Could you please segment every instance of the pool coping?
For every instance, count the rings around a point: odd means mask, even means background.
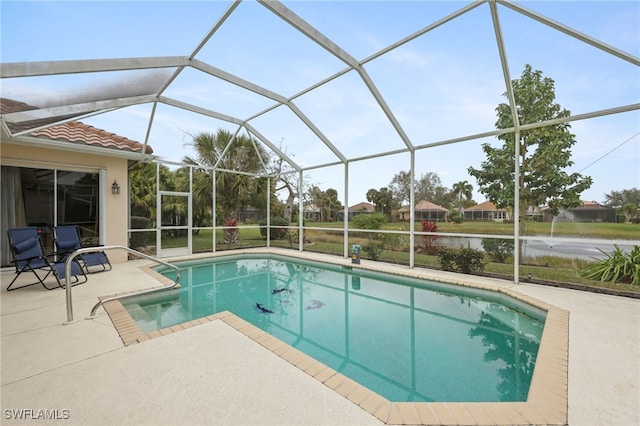
[[[222,312],[145,334],[118,299],[104,303],[104,307],[125,346],[139,343],[213,321],[221,321],[233,328],[335,391],[386,424],[401,425],[431,424],[450,425],[541,425],[568,425],[568,361],[569,339],[569,312],[516,291],[508,286],[515,284],[495,279],[482,279],[483,283],[476,282],[480,277],[450,273],[434,276],[433,271],[369,262],[353,265],[349,259],[326,257],[319,259],[317,254],[265,249],[251,249],[169,259],[175,261],[243,254],[272,254],[330,263],[415,278],[430,279],[456,285],[498,292],[546,311],[547,315],[527,400],[522,402],[392,402],[325,365],[228,311]],[[140,268],[165,284],[171,283],[168,279],[152,269],[153,264]],[[136,292],[117,293],[118,297]]]

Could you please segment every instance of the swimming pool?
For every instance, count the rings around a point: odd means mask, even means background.
[[[132,297],[121,301],[144,332],[149,332],[219,312],[229,311],[350,378],[392,401],[462,401],[471,402],[494,401],[526,401],[545,320],[545,311],[497,293],[351,268],[271,255],[219,257],[215,260],[183,262],[178,264],[183,270],[180,290],[143,297]]]

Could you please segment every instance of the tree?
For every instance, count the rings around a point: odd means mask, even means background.
[[[325,191],[325,198],[329,212],[333,213],[344,208],[338,198],[338,191],[332,188],[330,188]],[[330,218],[333,219],[333,217]]]
[[[129,192],[131,207],[131,216],[137,216],[144,217],[152,220],[155,219],[156,199],[156,165],[151,163],[136,162],[129,170]]]
[[[620,208],[627,204],[635,204],[640,206],[640,190],[635,188],[618,191],[612,191],[605,195],[605,200],[604,205],[609,207]]]
[[[560,123],[541,127],[520,131],[519,151],[520,176],[514,176],[515,133],[511,132],[497,137],[504,144],[499,149],[485,143],[481,146],[487,157],[481,164],[480,170],[469,166],[468,172],[478,181],[481,192],[499,208],[513,208],[515,184],[518,183],[520,190],[520,216],[524,217],[525,213],[530,206],[548,205],[552,214],[557,215],[559,208],[572,208],[580,205],[580,194],[591,186],[593,180],[578,173],[567,173],[564,169],[573,165],[571,158],[571,148],[576,142],[568,123]],[[555,102],[554,80],[543,76],[541,71],[533,71],[530,65],[526,65],[521,78],[512,81],[519,124],[524,125],[570,117],[570,112]],[[505,129],[515,126],[509,105],[501,102],[496,109],[497,115],[496,128]]]
[[[398,205],[405,205],[409,203],[410,199],[410,184],[411,186],[410,171],[400,171],[394,175],[391,182],[388,187],[389,191],[391,192],[394,199]]]
[[[200,168],[193,168],[192,189],[193,226],[197,227],[204,226],[212,226],[213,184],[213,180],[211,174],[205,170]],[[195,233],[200,232],[197,229]]]
[[[453,185],[452,190],[452,194],[456,197],[457,201],[458,212],[459,214],[464,206],[465,208],[465,201],[471,201],[472,197],[473,185],[469,184],[467,180],[463,180],[458,182]]]
[[[148,163],[138,162],[129,169],[129,190],[131,206],[131,215],[147,218],[152,222],[156,219],[156,181],[157,165],[153,163]],[[162,189],[169,190],[175,190],[175,176],[167,166],[162,165],[159,167],[160,175],[160,185]]]
[[[443,186],[438,174],[434,172],[425,172],[419,178],[414,180],[414,196],[416,201],[426,200],[445,207],[449,207],[452,202],[453,196],[451,192],[447,188]],[[409,171],[400,171],[393,177],[391,182],[388,187],[392,195],[395,205],[407,205],[410,200],[411,180]]]
[[[378,190],[374,189],[369,189],[366,194],[366,199],[374,205],[375,211],[381,213],[390,214],[391,210],[394,205],[393,199],[393,195],[391,191],[389,191],[387,187],[383,187]]]
[[[281,201],[277,198],[276,191],[276,187],[277,179],[269,179],[266,177],[258,177],[255,181],[255,185],[254,190],[249,201],[249,205],[258,211],[259,217],[266,218],[267,214],[267,202],[268,198],[266,194],[270,193],[270,208],[272,216],[280,216],[283,211],[283,206]]]
[[[199,164],[218,169],[229,170],[216,172],[216,201],[226,222],[237,218],[237,211],[241,208],[247,206],[251,200],[253,193],[257,191],[258,179],[246,174],[229,172],[234,171],[248,173],[256,173],[263,172],[262,164],[269,164],[269,157],[255,139],[242,135],[235,136],[226,130],[219,129],[215,134],[204,132],[193,136],[193,140],[190,144],[196,150],[196,158],[185,157],[184,162],[192,164]],[[207,192],[209,188],[200,188]],[[194,192],[198,192],[199,188],[194,188]]]
[[[440,178],[438,174],[434,172],[427,172],[422,174],[416,182],[415,193],[415,201],[426,200],[447,208],[451,202],[451,197],[450,192],[447,188],[443,186]]]
[[[338,194],[336,190],[332,188],[330,188],[325,191],[321,190],[317,185],[311,185],[306,194],[306,198],[308,202],[313,204],[317,208],[319,209],[320,215],[320,221],[322,222],[335,219],[334,215],[337,210],[342,209],[342,205],[338,198]]]
[[[622,208],[623,213],[625,214],[626,220],[627,222],[631,222],[637,217],[639,208],[637,204],[631,203],[626,203]]]
[[[289,224],[291,222],[294,209],[294,200],[299,197],[297,178],[298,174],[292,172],[293,170],[283,157],[280,156],[276,158],[270,174],[278,175],[278,184],[275,188],[275,192],[286,190],[287,196],[283,208],[282,218],[283,216]],[[279,146],[280,150],[287,154],[286,150],[283,150],[283,139],[282,139]]]

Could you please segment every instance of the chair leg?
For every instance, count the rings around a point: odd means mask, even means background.
[[[47,290],[52,290],[57,287],[50,287],[52,288],[47,287],[44,281],[50,275],[52,271],[48,271],[42,279],[34,269],[27,269],[29,270],[18,271],[18,272],[11,282],[7,287],[6,291],[11,291],[35,285],[40,284]],[[31,272],[37,277],[38,281],[28,284],[17,287],[12,288],[12,286],[18,278],[23,272]]]
[[[84,257],[81,257],[81,265],[86,274],[100,273],[108,271],[112,269],[112,267],[108,259],[105,254],[105,260],[99,263],[93,262],[90,266],[88,261],[86,261]],[[95,270],[98,266],[103,268],[99,270]],[[92,271],[91,268],[95,267]]]
[[[86,283],[88,279],[87,275],[83,273],[84,274],[80,274],[85,278],[81,281],[78,275],[73,276],[73,282],[70,283],[72,287]],[[63,281],[65,280],[59,280],[59,288],[63,289],[67,287]]]
[[[21,275],[21,272],[18,272],[6,289],[7,291],[11,291],[16,290],[21,288],[39,284],[39,282],[32,283],[27,285],[19,286],[21,287],[11,288],[12,286],[20,275]]]

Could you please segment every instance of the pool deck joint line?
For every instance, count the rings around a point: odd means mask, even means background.
[[[408,270],[401,273],[380,267],[347,264],[354,267],[385,273],[432,280],[497,292],[542,309],[547,313],[527,401],[523,402],[391,402],[365,387],[278,339],[230,312],[226,311],[147,333],[142,330],[119,300],[105,302],[104,308],[114,325],[124,345],[129,346],[213,321],[222,321],[236,330],[311,376],[371,414],[386,424],[399,425],[435,424],[442,425],[568,425],[568,380],[569,312],[507,288],[474,284],[472,275],[467,279],[448,282],[441,277],[429,277],[426,270]],[[319,261],[301,252],[282,254],[268,250],[251,250],[248,254],[267,254]],[[156,276],[160,275],[148,268],[142,268]],[[332,263],[345,265],[346,261]]]

